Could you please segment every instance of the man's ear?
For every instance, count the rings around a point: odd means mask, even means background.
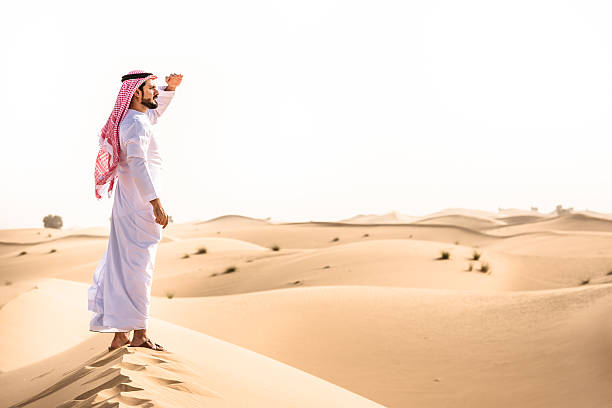
[[[133,96],[134,96],[135,99],[140,100],[142,99],[143,93],[138,87],[134,92]]]

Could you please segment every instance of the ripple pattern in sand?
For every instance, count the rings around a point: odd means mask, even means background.
[[[27,408],[55,406],[59,408],[114,407],[139,407],[143,408],[154,407],[174,407],[205,406],[209,398],[221,398],[220,394],[205,387],[195,371],[190,368],[189,364],[170,352],[160,352],[152,350],[124,346],[109,353],[103,353],[96,359],[71,372],[65,374],[64,378],[31,398],[9,408]]]

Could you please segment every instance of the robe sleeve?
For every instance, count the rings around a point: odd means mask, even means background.
[[[150,172],[147,165],[146,154],[150,141],[150,137],[146,132],[144,127],[140,123],[136,122],[130,130],[130,136],[126,141],[126,154],[128,167],[131,175],[140,194],[143,199],[148,202],[158,197]]]
[[[159,106],[155,109],[147,109],[147,114],[151,123],[152,124],[156,124],[158,119],[164,112],[168,106],[173,97],[174,97],[175,91],[166,91],[166,86],[162,86],[158,89],[159,93],[157,100]]]

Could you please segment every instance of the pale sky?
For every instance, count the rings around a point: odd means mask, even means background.
[[[397,212],[418,216],[453,206],[486,210],[538,207],[547,213],[557,205],[612,213],[612,24],[612,3],[605,1],[301,1],[224,1],[210,2],[102,2],[28,1],[5,4],[0,21],[2,97],[0,101],[3,158],[0,162],[2,201],[0,228],[40,227],[45,214],[61,214],[65,227],[107,225],[113,199],[95,200],[93,175],[99,132],[112,110],[122,75],[137,68],[158,74],[157,86],[164,85],[164,76],[174,71],[185,76],[171,104],[155,130],[163,151],[165,196],[160,200],[176,223],[233,214],[276,220],[335,220],[362,214]]]

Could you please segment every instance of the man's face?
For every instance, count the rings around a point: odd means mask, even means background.
[[[153,80],[149,79],[143,85],[141,104],[150,109],[156,109],[158,106],[157,98],[159,93]]]

